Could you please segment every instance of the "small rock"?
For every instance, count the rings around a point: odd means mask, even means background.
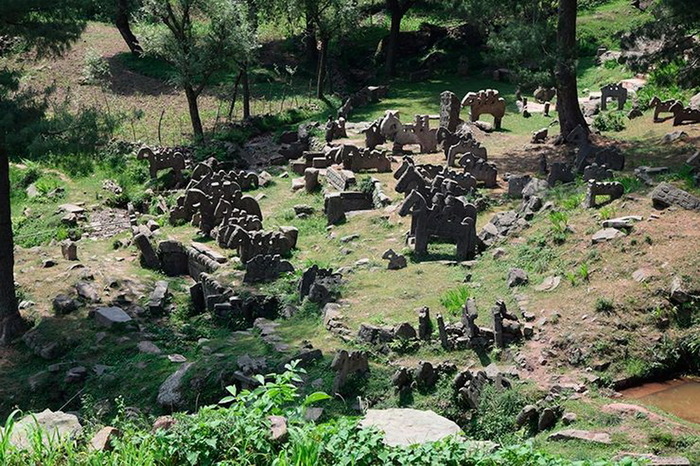
[[[577,416],[576,414],[571,412],[566,412],[562,417],[562,423],[567,426],[577,421]]]
[[[79,304],[72,298],[68,296],[63,294],[59,294],[54,298],[53,302],[53,306],[54,312],[58,315],[65,315],[70,313],[78,309]]]
[[[183,363],[187,361],[186,357],[182,355],[178,354],[172,354],[167,356],[169,361],[173,363]]]
[[[151,341],[140,341],[137,346],[139,352],[148,354],[152,354],[157,355],[162,353],[162,350],[158,347]]]
[[[523,270],[518,268],[511,268],[508,273],[507,279],[507,283],[510,288],[523,285],[528,283],[528,277],[527,273]]]
[[[130,316],[119,307],[106,307],[102,308],[98,308],[95,312],[95,320],[97,324],[109,328],[116,324],[121,324],[129,322],[132,320]]]
[[[58,264],[53,260],[51,259],[47,259],[42,262],[42,268],[49,268],[53,267]]]
[[[176,425],[178,421],[174,417],[165,415],[167,416],[159,416],[154,422],[152,428],[152,433],[160,430],[168,431]]]
[[[315,213],[315,209],[311,206],[303,204],[298,204],[300,205],[295,205],[293,208],[296,216],[297,215],[302,214],[311,215]]]
[[[120,431],[113,427],[108,426],[103,428],[94,435],[90,442],[89,449],[93,451],[110,451],[114,448],[113,441],[121,435]]]
[[[494,259],[498,259],[504,256],[506,253],[505,249],[501,248],[497,248],[493,250],[492,255]]]
[[[352,235],[345,236],[340,238],[340,242],[343,243],[348,243],[354,240],[359,239],[360,235],[358,234],[350,234]]]
[[[271,424],[270,429],[271,436],[271,440],[276,441],[281,441],[285,439],[288,433],[286,418],[279,416],[269,416],[268,418]]]

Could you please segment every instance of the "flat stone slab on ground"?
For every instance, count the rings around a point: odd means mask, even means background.
[[[463,432],[456,423],[439,415],[432,411],[424,411],[412,409],[394,409],[369,409],[360,423],[361,427],[375,427],[384,433],[384,442],[390,446],[405,446],[440,440],[451,435],[457,435]]]
[[[199,243],[192,242],[192,247],[199,252],[207,256],[216,262],[222,264],[227,262],[227,258],[223,255],[212,249]]]
[[[604,228],[614,228],[618,229],[623,228],[631,228],[635,222],[643,221],[643,217],[639,216],[627,216],[606,220],[601,223]]]
[[[592,237],[592,243],[596,244],[611,240],[625,235],[623,232],[614,228],[605,228],[595,233]]]
[[[63,204],[59,206],[59,210],[69,213],[74,214],[81,214],[85,212],[85,208],[72,204]]]
[[[579,440],[597,443],[607,444],[611,444],[611,436],[607,433],[572,429],[568,429],[553,433],[548,436],[548,440]]]
[[[534,287],[536,291],[552,291],[558,287],[561,281],[561,276],[549,276],[544,279],[542,283]]]

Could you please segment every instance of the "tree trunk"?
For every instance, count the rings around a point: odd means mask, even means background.
[[[576,57],[577,53],[576,32],[577,0],[560,0],[559,5],[557,33],[557,64],[555,74],[557,82],[557,106],[561,135],[565,138],[576,126],[581,125],[587,133],[589,129],[579,106],[576,73]]]
[[[18,337],[26,330],[26,326],[20,315],[15,291],[13,270],[14,266],[13,235],[11,219],[10,198],[9,158],[0,146],[0,345],[5,346]]]
[[[248,65],[247,62],[241,70],[242,76],[243,105],[243,121],[251,117],[250,102],[250,93],[249,80]]]
[[[197,99],[198,97],[192,86],[185,86],[185,92],[188,104],[195,142],[201,142],[204,138],[203,127],[199,112]]]
[[[316,93],[318,99],[324,99],[324,87],[326,75],[327,61],[327,49],[328,47],[327,40],[323,37],[319,40],[320,46],[318,63],[317,78],[317,86]]]
[[[310,66],[317,62],[318,56],[316,45],[316,30],[314,22],[314,18],[311,6],[307,1],[305,15],[305,28],[303,40],[307,61]]]
[[[386,58],[385,67],[386,73],[390,76],[394,76],[396,71],[396,60],[398,49],[399,38],[401,22],[404,14],[398,0],[387,0],[387,8],[390,12],[391,20],[390,32],[387,38],[386,49]]]
[[[133,54],[138,57],[142,55],[143,51],[142,47],[140,46],[136,37],[131,30],[129,22],[129,16],[130,14],[128,6],[128,0],[116,0],[116,7],[115,24],[127,45]]]

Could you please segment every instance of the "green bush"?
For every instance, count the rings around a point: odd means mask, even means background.
[[[460,286],[460,287],[446,291],[440,298],[441,305],[446,308],[451,315],[457,316],[461,315],[462,308],[465,304],[467,300],[471,295],[470,289],[466,286]]]
[[[603,132],[618,132],[624,130],[626,126],[625,120],[625,116],[622,112],[615,111],[611,112],[598,114],[594,119],[594,126],[599,130]]]

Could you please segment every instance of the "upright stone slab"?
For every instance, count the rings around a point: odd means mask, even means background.
[[[432,332],[432,325],[430,321],[429,308],[427,307],[423,307],[418,310],[418,336],[420,340],[430,340]]]
[[[449,342],[446,331],[444,320],[441,314],[438,314],[436,318],[438,327],[439,335],[442,347],[445,349],[449,349]]]
[[[61,243],[61,249],[64,259],[71,261],[78,261],[77,250],[77,245],[74,241],[70,240],[66,240]]]
[[[156,270],[160,268],[160,261],[149,239],[143,234],[138,234],[133,238],[133,242],[140,251],[142,264],[147,268]]]
[[[448,129],[450,132],[454,133],[458,126],[460,118],[459,118],[461,107],[461,103],[457,95],[450,91],[443,91],[440,96],[440,127]]]

